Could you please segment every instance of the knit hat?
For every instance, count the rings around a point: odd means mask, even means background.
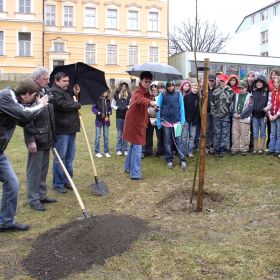
[[[188,84],[189,82],[190,88],[192,84],[190,80],[183,80],[179,88],[180,91],[182,91],[183,87],[187,82]]]
[[[220,81],[225,81],[225,83],[228,79],[228,76],[226,74],[222,74],[219,78]]]
[[[242,80],[241,80],[238,85],[238,88],[248,88],[248,85],[246,81]]]

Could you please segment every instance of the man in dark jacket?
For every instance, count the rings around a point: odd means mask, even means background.
[[[25,224],[16,223],[14,219],[16,212],[19,187],[19,182],[10,162],[4,152],[11,138],[16,126],[19,121],[23,122],[28,121],[41,111],[48,103],[48,96],[40,97],[36,97],[37,101],[37,104],[31,107],[25,107],[21,104],[29,104],[34,102],[36,93],[39,89],[37,84],[31,79],[26,79],[19,83],[19,84],[14,91],[8,88],[0,91],[0,180],[3,184],[2,203],[0,213],[0,231],[7,231],[11,230],[18,231],[27,230],[29,226]]]
[[[69,78],[66,73],[59,72],[54,77],[54,83],[51,89],[53,96],[53,102],[55,117],[55,126],[56,138],[55,147],[70,176],[73,177],[73,163],[75,155],[75,146],[76,132],[80,132],[80,124],[78,111],[81,107],[81,104],[73,100],[73,96],[67,90],[69,83]],[[58,161],[55,157],[53,163],[53,186],[55,190],[61,193],[67,193],[66,187],[67,188],[71,189],[71,186]],[[79,94],[80,89],[76,84],[73,90],[75,95]]]
[[[47,194],[47,187],[46,180],[48,172],[50,150],[53,146],[54,142],[54,118],[53,105],[50,103],[48,107],[44,108],[39,114],[24,126],[24,132],[25,140],[28,150],[27,173],[27,202],[32,209],[39,211],[45,211],[46,209],[42,203],[49,203],[56,202],[56,200],[48,197]],[[33,80],[37,83],[40,89],[37,94],[41,96],[48,94],[47,89],[49,78],[49,70],[43,67],[39,67],[33,72],[32,76]]]

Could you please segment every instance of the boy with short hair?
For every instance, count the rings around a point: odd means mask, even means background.
[[[232,109],[233,114],[232,135],[232,148],[231,155],[236,155],[240,151],[242,155],[246,156],[249,149],[250,135],[250,127],[251,117],[253,109],[253,98],[252,94],[247,92],[247,81],[241,81],[238,86],[239,94],[235,94],[233,98],[233,111]]]

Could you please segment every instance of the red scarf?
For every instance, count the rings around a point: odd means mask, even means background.
[[[274,88],[272,91],[271,100],[272,104],[271,111],[270,111],[272,116],[276,115],[276,114],[278,111],[280,107],[280,87],[276,92]]]

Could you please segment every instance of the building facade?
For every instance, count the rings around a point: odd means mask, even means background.
[[[244,17],[243,21],[241,22],[236,31],[233,38],[229,41],[225,49],[228,53],[236,53],[253,55],[270,56],[274,56],[279,57],[278,43],[278,39],[280,22],[280,1],[274,1],[273,3]]]
[[[168,0],[144,0],[138,3],[128,0],[117,1],[91,0],[0,0],[0,72],[5,73],[9,72],[22,73],[31,73],[36,66],[43,65],[51,70],[54,66],[74,63],[80,61],[88,64],[105,72],[112,86],[118,79],[129,78],[125,71],[131,66],[138,63],[151,62],[167,63],[168,57]]]

